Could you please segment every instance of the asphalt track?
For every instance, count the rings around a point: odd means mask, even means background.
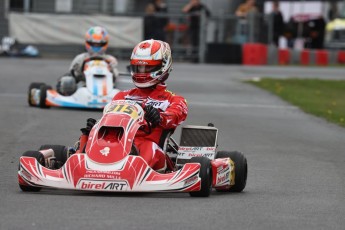
[[[168,82],[170,89],[185,96],[189,103],[189,117],[185,124],[204,125],[212,121],[219,130],[219,150],[240,150],[247,156],[249,167],[247,186],[243,193],[238,194],[218,193],[214,191],[209,198],[192,198],[187,194],[165,193],[161,194],[153,193],[116,194],[53,190],[43,190],[38,193],[25,193],[20,191],[17,182],[18,159],[25,150],[36,149],[42,144],[59,144],[72,145],[79,135],[79,129],[84,126],[85,119],[89,117],[100,118],[101,112],[55,108],[46,110],[28,107],[26,93],[30,82],[41,81],[55,85],[56,79],[67,70],[70,60],[20,59],[9,59],[1,58],[0,63],[0,230],[25,229],[121,229],[250,229],[345,229],[345,129],[306,114],[266,92],[240,81],[256,77],[266,76],[287,77],[294,76],[345,79],[344,68],[252,67],[216,65],[197,65],[176,63],[172,74]],[[129,78],[122,78],[119,83],[120,88],[127,88],[131,86]],[[123,70],[126,63],[122,62],[119,69]],[[179,140],[177,130],[175,138]]]

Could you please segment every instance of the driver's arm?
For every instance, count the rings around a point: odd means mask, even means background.
[[[110,70],[114,75],[116,79],[119,75],[119,72],[117,68],[118,64],[118,62],[116,58],[110,55],[107,55],[106,60],[108,64],[109,62]]]
[[[121,91],[116,94],[113,98],[112,101],[119,100],[125,100],[125,96],[128,94],[129,90],[125,90],[127,91]]]
[[[77,81],[81,79],[83,75],[82,72],[82,68],[85,57],[84,53],[77,55],[73,60],[69,68],[69,70],[73,77],[75,77]]]
[[[166,111],[160,113],[161,119],[160,126],[161,126],[165,129],[174,129],[179,125],[186,119],[188,112],[188,108],[186,100],[183,97],[175,95],[172,99],[171,103],[169,106],[166,110]]]

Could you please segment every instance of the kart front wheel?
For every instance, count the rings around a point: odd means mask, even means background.
[[[44,85],[46,84],[40,86],[40,93],[39,104],[40,108],[50,108],[50,106],[46,105],[47,91],[47,90],[52,89],[52,87],[48,85]]]
[[[35,102],[33,97],[35,96],[32,94],[32,90],[35,89],[40,89],[41,86],[46,84],[42,83],[36,82],[34,82],[29,85],[28,94],[28,102],[29,106],[37,106],[37,104]]]
[[[26,151],[22,156],[30,157],[34,157],[41,165],[45,166],[45,160],[43,154],[38,151]],[[19,184],[20,189],[25,192],[37,192],[41,190],[41,187],[35,187],[28,185],[23,185]]]
[[[246,185],[247,177],[247,161],[246,157],[240,152],[236,151],[227,152],[229,151],[218,151],[216,155],[215,159],[222,158],[229,158],[234,162],[235,172],[235,184],[228,189],[225,190],[215,189],[219,192],[242,192],[244,189]]]
[[[190,196],[195,197],[206,197],[210,196],[212,189],[212,178],[211,167],[211,163],[209,159],[205,157],[193,157],[192,159],[191,157],[190,163],[198,163],[201,165],[199,175],[201,179],[201,187],[200,191],[190,192]]]
[[[54,156],[59,163],[57,168],[59,168],[66,162],[68,157],[67,154],[67,147],[62,145],[53,145],[45,144],[47,145],[42,145],[39,149],[39,150],[52,149],[54,152]]]

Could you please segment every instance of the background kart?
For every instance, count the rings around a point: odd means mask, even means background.
[[[85,63],[83,69],[84,69],[85,85],[78,87],[72,95],[68,96],[62,95],[60,94],[50,86],[43,83],[31,83],[28,92],[28,104],[31,106],[37,106],[41,108],[48,108],[52,106],[59,107],[89,108],[104,108],[105,105],[110,102],[115,95],[120,91],[115,88],[114,76],[109,70],[107,61],[101,60],[96,60],[92,59]]]
[[[213,187],[218,191],[241,192],[246,186],[247,172],[247,162],[245,157],[239,152],[216,151],[218,130],[211,126],[185,126],[182,130],[180,147],[170,136],[172,132],[166,133],[166,137],[162,139],[161,147],[166,151],[167,169],[163,172],[157,172],[150,168],[133,147],[133,140],[138,129],[145,126],[144,111],[138,104],[132,101],[121,100],[112,102],[104,110],[103,116],[91,131],[84,153],[76,153],[69,156],[67,147],[59,145],[44,145],[37,151],[26,151],[20,159],[18,175],[20,189],[24,191],[39,191],[43,187],[49,187],[65,189],[118,192],[118,191],[155,192],[163,191],[168,192],[189,192],[191,196],[200,196],[208,197]]]

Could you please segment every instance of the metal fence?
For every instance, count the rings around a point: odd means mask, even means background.
[[[148,15],[143,13],[129,12],[116,14],[106,10],[106,6],[103,5],[90,12],[105,14],[115,16],[129,16],[142,17],[144,23],[145,31],[152,29],[163,30],[165,40],[171,45],[174,58],[178,60],[185,61],[205,62],[208,50],[208,44],[212,43],[227,44],[241,44],[249,42],[258,42],[268,44],[272,43],[272,21],[270,16],[256,13],[254,14],[249,14],[247,18],[240,18],[233,15],[226,14],[222,15],[215,15],[208,18],[203,10],[198,15],[186,14],[157,13],[152,15]],[[25,3],[21,9],[11,9],[14,11],[24,11],[27,13],[57,13],[52,9],[54,6],[50,0],[45,0],[45,6],[34,4],[28,5],[28,1],[23,1]],[[43,53],[53,54],[55,53],[59,54],[63,51],[65,55],[72,51],[74,56],[76,51],[83,50],[83,43],[72,50],[70,45],[65,49],[62,47],[55,47],[42,44],[38,46],[40,47]],[[167,21],[163,28],[150,28],[150,21],[155,20],[159,22]],[[121,58],[129,58],[130,48],[123,50],[118,50],[114,51]],[[199,22],[197,26],[191,24],[194,16]],[[81,10],[74,9],[70,13],[75,14],[80,14]],[[143,39],[148,38],[158,38],[156,37],[151,37],[147,34],[143,34]],[[81,14],[89,14],[91,18],[92,15],[86,11]]]
[[[240,18],[234,15],[226,15],[207,17],[205,13],[201,12],[199,15],[186,14],[157,14],[154,16],[161,20],[168,19],[169,22],[164,30],[166,41],[171,45],[175,58],[182,60],[187,60],[201,62],[205,62],[208,50],[208,44],[212,43],[225,44],[231,44],[258,43],[271,44],[273,39],[272,17],[269,15],[258,14],[258,13],[248,15],[248,18]],[[193,28],[190,17],[197,16],[199,17],[199,28]],[[195,37],[197,37],[197,42]]]

